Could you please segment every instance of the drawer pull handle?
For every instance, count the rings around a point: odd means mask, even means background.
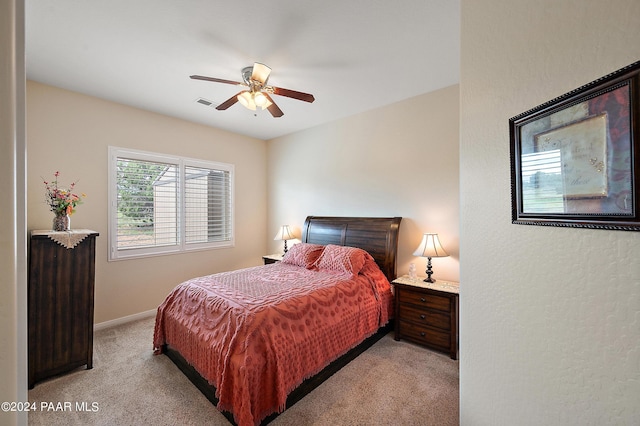
[[[422,332],[420,333],[421,337],[425,337],[425,332]]]
[[[422,314],[421,313],[420,317],[423,321],[426,317],[426,315]]]
[[[420,300],[422,300],[420,301],[424,303],[425,301],[426,303],[426,299],[423,297],[422,296]]]

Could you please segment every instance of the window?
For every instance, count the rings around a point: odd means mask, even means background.
[[[125,149],[109,147],[109,260],[115,260],[209,248],[234,246],[233,222],[233,189],[234,169],[233,165]]]

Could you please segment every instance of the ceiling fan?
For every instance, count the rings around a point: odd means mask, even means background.
[[[226,110],[237,102],[239,102],[248,109],[254,110],[259,106],[262,110],[267,109],[274,118],[280,117],[284,114],[280,108],[274,102],[271,95],[279,95],[311,103],[315,100],[314,96],[310,94],[282,88],[266,85],[272,69],[261,63],[256,62],[253,66],[249,66],[242,69],[242,76],[243,82],[239,82],[211,77],[196,75],[191,75],[190,78],[195,79],[242,86],[244,89],[216,107],[217,110]]]

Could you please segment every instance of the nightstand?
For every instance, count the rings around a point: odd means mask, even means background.
[[[275,263],[283,259],[283,254],[279,253],[276,254],[272,254],[263,256],[264,265]]]
[[[459,284],[454,282],[438,281],[434,283],[423,282],[423,276],[413,280],[408,276],[403,276],[394,280],[396,316],[395,325],[395,340],[405,339],[430,348],[448,353],[451,359],[457,359]]]

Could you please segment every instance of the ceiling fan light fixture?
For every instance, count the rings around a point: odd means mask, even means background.
[[[246,91],[244,92],[243,92],[237,96],[238,101],[245,107],[248,109],[255,111],[256,109],[256,104],[251,93],[247,91]]]
[[[260,82],[261,85],[266,85],[268,79],[271,71],[271,68],[261,63],[256,62],[255,64],[254,62],[251,78],[253,80]]]
[[[267,85],[267,81],[271,72],[271,68],[261,63],[256,62],[253,66],[249,66],[242,68],[241,73],[243,82],[240,82],[218,78],[198,75],[190,75],[191,79],[201,80],[234,85],[242,87],[239,93],[233,95],[227,100],[215,107],[215,109],[221,111],[226,110],[238,102],[251,111],[256,111],[258,106],[263,110],[267,109],[270,114],[275,118],[283,117],[284,113],[273,100],[271,96],[276,95],[311,103],[315,100],[314,95],[293,90]]]
[[[255,105],[260,107],[264,109],[267,102],[269,102],[265,95],[261,92],[257,92],[253,94],[253,99],[255,103]]]

